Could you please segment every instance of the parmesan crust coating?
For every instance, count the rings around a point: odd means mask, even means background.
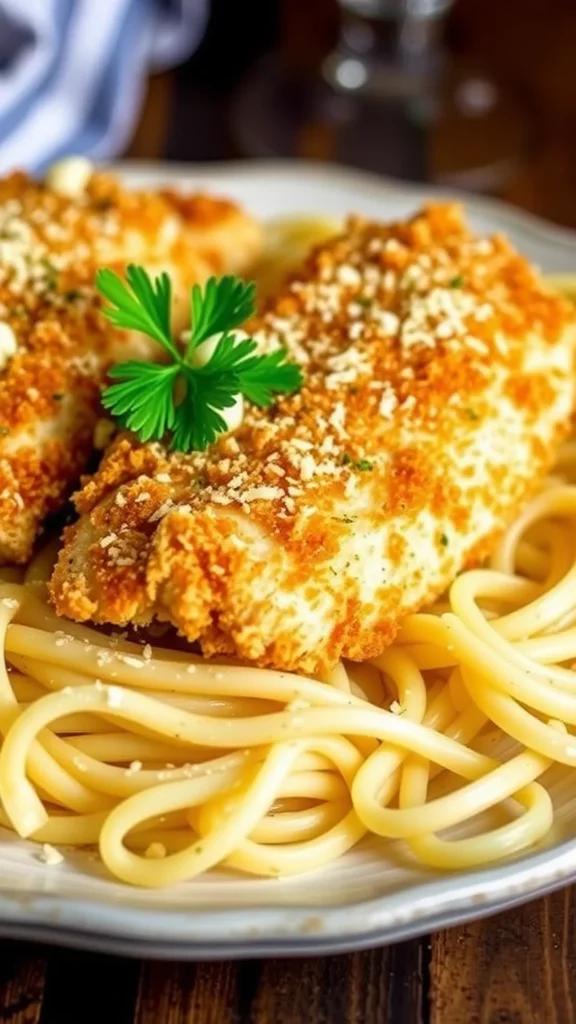
[[[314,250],[305,266],[250,326],[264,350],[283,344],[303,366],[307,377],[300,392],[263,411],[251,408],[241,428],[203,453],[171,454],[160,444],[139,445],[131,435],[119,438],[75,499],[81,519],[68,529],[50,589],[57,611],[74,619],[121,624],[167,620],[208,655],[225,654],[281,669],[323,673],[341,656],[359,660],[378,655],[393,640],[402,617],[434,600],[464,566],[478,563],[551,465],[558,443],[566,432],[573,400],[575,316],[563,299],[545,289],[536,271],[501,237],[477,238],[468,231],[458,205],[433,205],[409,221],[385,226],[353,219],[342,236]]]
[[[94,174],[85,193],[75,201],[64,197],[18,173],[0,181],[0,322],[14,331],[17,352],[0,367],[0,562],[26,562],[45,515],[59,508],[85,468],[94,446],[94,428],[101,413],[98,393],[110,362],[149,353],[151,342],[134,333],[115,330],[101,314],[94,283],[97,266],[109,266],[121,272],[129,262],[142,263],[153,274],[165,269],[173,276],[176,326],[187,304],[189,285],[214,273],[244,270],[259,250],[260,228],[231,202],[202,195],[183,197],[174,192],[128,193],[110,176]]]

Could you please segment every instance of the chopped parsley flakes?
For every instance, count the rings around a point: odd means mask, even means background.
[[[346,466],[349,465],[361,471],[370,471],[375,467],[372,461],[366,458],[355,460],[347,453],[344,453],[341,460],[342,465]]]

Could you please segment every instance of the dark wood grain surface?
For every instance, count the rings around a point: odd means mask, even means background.
[[[0,942],[0,1024],[576,1024],[576,923],[574,890],[567,890],[496,917],[384,949],[344,956],[309,959],[187,964],[137,961],[8,942]],[[452,32],[455,48],[466,53],[472,48],[522,93],[531,108],[537,128],[536,144],[517,178],[508,184],[504,198],[565,224],[576,225],[576,0],[461,0],[454,13]],[[236,51],[251,60],[258,46],[269,46],[277,27],[282,24],[284,44],[298,47],[304,39],[306,56],[313,55],[333,33],[334,0],[285,0],[283,17],[269,0],[255,0],[248,23],[237,12],[248,5],[238,3],[225,31],[217,17],[210,28],[209,43],[184,70],[150,80],[144,111],[128,153],[137,158],[213,159],[235,155],[228,130],[230,90],[243,69],[242,61],[227,59],[228,77],[222,78],[213,58],[225,35],[237,41]],[[226,0],[213,0],[217,14]]]

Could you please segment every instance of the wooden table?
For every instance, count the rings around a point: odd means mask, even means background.
[[[576,1021],[576,922],[573,890],[567,890],[497,917],[384,949],[344,956],[300,960],[186,964],[136,961],[7,942],[0,943],[0,1024],[355,1024],[571,1024]],[[506,198],[560,222],[576,226],[576,2],[566,0],[461,0],[455,12],[456,43],[465,50],[471,38],[489,63],[525,93],[540,124],[539,143],[521,177],[512,186]],[[207,54],[196,77],[165,74],[151,80],[145,111],[128,153],[132,156],[209,159],[233,155],[226,129],[228,86],[219,92],[211,83]],[[306,38],[330,32],[330,0],[287,0],[287,33],[301,38],[297,20],[309,13],[313,20]],[[247,5],[237,3],[235,23],[226,29],[238,53],[243,47],[238,38]],[[266,15],[271,30],[271,0],[252,0],[260,26]],[[246,45],[254,43],[254,21],[248,25]],[[226,0],[212,0],[222,8]]]

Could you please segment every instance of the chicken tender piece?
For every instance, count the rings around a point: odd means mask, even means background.
[[[95,173],[85,191],[73,201],[18,173],[0,182],[0,562],[26,562],[45,516],[59,507],[84,470],[93,447],[94,428],[100,415],[99,392],[108,365],[115,360],[151,354],[153,343],[138,334],[115,330],[100,312],[100,300],[93,287],[97,267],[105,264],[122,272],[128,262],[143,263],[151,273],[168,270],[174,283],[176,327],[187,309],[189,285],[216,273],[243,270],[258,252],[260,232],[257,224],[231,202],[202,195],[184,197],[173,192],[129,193],[112,178]]]
[[[386,227],[353,219],[342,236],[320,247],[250,327],[264,350],[283,344],[306,371],[303,389],[268,410],[251,409],[241,428],[203,453],[171,454],[160,444],[139,445],[131,435],[119,438],[75,501],[82,518],[70,527],[50,586],[58,612],[75,619],[118,624],[167,620],[208,655],[230,654],[263,666],[321,674],[341,656],[359,660],[378,655],[394,638],[402,618],[437,597],[461,569],[481,560],[553,461],[557,445],[566,432],[573,399],[574,318],[563,298],[546,291],[537,274],[502,237],[478,238],[469,232],[456,205],[431,206],[409,221]]]

